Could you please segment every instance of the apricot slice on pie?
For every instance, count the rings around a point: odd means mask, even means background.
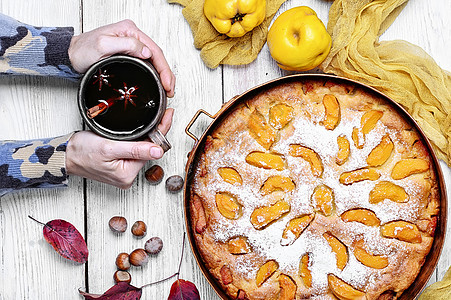
[[[266,206],[257,208],[252,212],[251,217],[251,223],[255,229],[261,229],[265,227],[271,223],[277,220],[290,211],[290,205],[285,201],[281,200],[270,206]]]
[[[384,224],[381,228],[381,232],[382,236],[389,238],[394,238],[403,241],[411,243],[421,243],[422,241],[421,233],[416,225],[405,221],[394,221]]]
[[[310,164],[313,175],[320,178],[323,172],[323,167],[322,162],[319,155],[313,150],[309,148],[300,145],[294,144],[293,144],[289,146],[289,154],[294,157],[300,157],[305,160]]]
[[[278,268],[279,266],[277,262],[273,260],[269,260],[259,268],[259,269],[256,276],[256,282],[257,286],[261,286]]]
[[[370,191],[369,198],[369,202],[372,204],[376,204],[386,199],[399,203],[403,203],[408,201],[409,197],[404,188],[393,183],[388,181],[382,181],[377,183],[374,188]]]
[[[246,156],[246,162],[256,167],[267,169],[275,169],[280,171],[284,169],[285,165],[284,161],[282,156],[277,154],[261,152],[256,151],[251,153]]]
[[[295,188],[295,185],[292,179],[288,177],[276,175],[277,176],[272,176],[267,179],[264,183],[260,190],[263,195],[267,195],[275,191],[282,191],[286,192],[291,191]]]
[[[356,148],[358,149],[362,149],[364,145],[364,136],[362,132],[361,132],[359,128],[355,127],[354,126],[352,133],[352,139]]]
[[[334,275],[329,273],[328,278],[328,283],[329,287],[332,292],[338,299],[343,300],[356,300],[365,299],[365,293],[354,288],[353,287]]]
[[[221,177],[224,181],[229,183],[232,184],[242,184],[242,178],[240,174],[233,168],[227,167],[220,167],[222,168],[218,168],[218,172]]]
[[[354,254],[357,260],[366,266],[376,269],[382,269],[388,266],[388,259],[386,256],[380,255],[375,255],[371,254],[364,249],[364,244],[363,240],[360,240],[354,243]]]
[[[379,120],[383,115],[383,111],[374,110],[370,110],[363,115],[361,119],[361,130],[364,135],[368,134],[370,131],[374,129],[376,125]]]
[[[195,216],[196,223],[195,228],[196,232],[200,234],[203,233],[206,228],[206,224],[207,222],[205,214],[205,210],[204,210],[201,198],[196,194],[194,194],[193,197],[193,208],[194,206],[193,212]]]
[[[252,137],[261,145],[268,150],[274,142],[276,135],[276,131],[272,127],[268,125],[264,117],[258,110],[254,110],[249,116],[248,125],[249,131]]]
[[[295,298],[297,287],[296,283],[288,276],[284,274],[280,274],[278,279],[280,288],[280,292],[278,298],[278,300],[290,300],[295,299]]]
[[[233,282],[233,278],[232,273],[230,269],[227,265],[223,265],[220,270],[221,280],[224,285],[225,285],[229,284]]]
[[[332,249],[332,251],[336,254],[337,262],[337,267],[341,270],[343,270],[347,263],[348,259],[348,255],[346,246],[339,240],[329,232],[324,232],[323,236],[329,244]]]
[[[336,159],[336,163],[339,165],[343,165],[348,159],[350,154],[350,144],[348,140],[345,135],[341,135],[337,137],[337,142],[339,149],[337,153]]]
[[[241,215],[242,206],[239,204],[235,196],[225,193],[220,192],[216,194],[215,198],[217,207],[220,213],[225,217],[229,219],[238,219]]]
[[[295,218],[289,221],[282,234],[282,236],[281,245],[286,246],[291,244],[299,238],[299,237],[312,221],[314,218],[314,214],[310,214]]]
[[[413,174],[421,173],[426,171],[429,169],[429,165],[428,161],[421,159],[411,158],[413,159],[403,159],[397,162],[393,168],[392,170],[391,177],[396,180],[402,179],[407,177]]]
[[[278,130],[282,129],[284,127],[290,122],[293,117],[293,109],[292,107],[285,104],[277,104],[270,108],[269,113],[269,122],[272,127]]]
[[[377,171],[371,168],[362,168],[360,169],[354,170],[349,172],[345,172],[340,175],[339,180],[341,184],[348,185],[365,180],[369,180],[373,181],[379,179],[380,175]]]
[[[251,252],[251,248],[248,242],[246,237],[239,236],[231,239],[228,242],[228,248],[229,252],[236,255],[245,254]]]
[[[326,216],[330,216],[331,215],[334,208],[334,196],[333,192],[331,188],[325,185],[320,185],[316,187],[315,188],[312,195],[312,202],[314,206],[315,211],[319,212]]]
[[[309,266],[309,254],[307,253],[303,255],[300,262],[299,270],[299,274],[301,278],[302,278],[304,283],[307,287],[311,287],[312,283],[312,277],[310,269],[308,268]]]
[[[340,107],[339,103],[337,99],[334,95],[329,94],[325,94],[323,98],[323,104],[325,108],[325,117],[322,123],[326,129],[331,130],[335,129],[338,124],[340,120]]]
[[[341,219],[346,222],[353,222],[353,221],[362,223],[363,224],[369,226],[378,226],[380,225],[380,221],[377,217],[375,213],[367,209],[352,209],[345,212],[341,215]]]
[[[382,139],[380,143],[372,150],[368,156],[366,161],[367,161],[368,166],[373,167],[375,167],[383,165],[388,159],[390,157],[394,147],[393,143],[388,134],[382,138]]]

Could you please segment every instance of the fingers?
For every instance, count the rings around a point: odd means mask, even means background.
[[[163,117],[159,125],[158,126],[158,130],[164,135],[166,135],[168,131],[169,131],[171,127],[174,110],[173,108],[168,108],[163,116]]]
[[[152,54],[150,58],[151,61],[160,75],[161,80],[164,87],[167,93],[168,97],[174,97],[175,81],[175,76],[172,72],[166,59],[161,49],[153,40],[140,30],[138,28],[138,39],[142,42],[151,50]]]
[[[109,156],[113,160],[136,160],[145,161],[162,158],[164,152],[163,152],[162,148],[152,143],[144,141],[138,142],[114,142],[114,145],[111,146]]]
[[[103,57],[107,57],[119,53],[125,54],[144,59],[148,59],[152,54],[150,49],[140,41],[134,37],[126,36],[119,37],[115,36],[103,36],[99,43],[100,43],[99,47],[101,50]]]

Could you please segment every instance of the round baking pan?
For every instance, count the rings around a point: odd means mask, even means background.
[[[230,299],[213,276],[205,266],[195,242],[193,227],[191,223],[190,212],[190,208],[191,186],[199,159],[203,151],[206,138],[219,126],[227,115],[236,107],[242,103],[263,91],[282,84],[293,82],[301,82],[314,79],[325,81],[333,81],[339,83],[352,84],[378,96],[394,107],[404,119],[409,122],[415,127],[429,151],[435,172],[437,176],[440,200],[440,210],[432,246],[428,255],[415,280],[402,294],[398,299],[406,300],[409,299],[415,299],[423,289],[434,271],[439,259],[445,239],[447,216],[447,199],[443,175],[437,158],[428,139],[416,122],[400,105],[385,95],[373,88],[349,79],[326,74],[296,74],[276,79],[255,87],[229,100],[216,114],[212,115],[202,109],[197,111],[185,129],[186,134],[194,140],[195,144],[192,150],[189,154],[186,166],[186,170],[184,190],[184,209],[186,228],[191,248],[195,257],[196,261],[205,277],[217,294],[223,299]],[[196,137],[189,130],[201,114],[205,114],[213,120],[200,138]]]

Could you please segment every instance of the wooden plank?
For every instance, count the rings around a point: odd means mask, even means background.
[[[61,257],[45,241],[42,235],[42,226],[28,219],[27,214],[45,222],[59,218],[69,221],[84,234],[84,202],[82,192],[82,181],[78,178],[71,178],[68,189],[24,191],[17,192],[1,198],[0,203],[0,280],[0,299],[79,299],[77,289],[84,286],[85,278],[85,267],[71,262]],[[0,140],[9,139],[27,139],[62,135],[81,128],[81,122],[77,111],[76,98],[77,87],[75,83],[60,79],[28,77],[15,78],[7,77],[0,77],[0,136]],[[56,1],[46,0],[32,0],[28,1],[0,1],[0,11],[25,23],[41,26],[74,26],[77,33],[80,29],[79,1],[68,1],[63,5],[54,5]]]
[[[162,252],[151,259],[147,266],[140,268],[131,267],[132,283],[137,286],[161,279],[176,272],[180,258],[183,232],[185,231],[183,211],[183,193],[171,194],[165,191],[164,182],[156,186],[149,185],[141,172],[131,190],[122,191],[113,187],[89,181],[87,188],[88,214],[88,238],[92,251],[89,263],[89,289],[93,292],[103,292],[113,284],[112,277],[116,268],[114,263],[118,252],[130,252],[137,247],[143,247],[146,240],[153,236],[160,236],[164,243]],[[200,59],[198,51],[194,49],[192,36],[188,25],[182,16],[182,6],[168,4],[165,0],[151,1],[128,1],[118,0],[101,2],[89,0],[83,3],[85,31],[127,18],[131,19],[162,48],[171,67],[177,78],[175,97],[169,100],[169,106],[175,108],[173,127],[168,135],[173,147],[163,158],[156,162],[166,170],[164,180],[171,175],[177,174],[183,176],[186,160],[186,155],[193,145],[193,141],[185,135],[184,129],[196,111],[201,108],[213,113],[220,109],[222,96],[221,79],[221,70],[208,70]],[[203,277],[195,261],[187,241],[180,277],[195,283],[201,294],[201,299],[215,299],[214,292]],[[148,226],[148,233],[146,239],[138,240],[133,237],[129,230],[121,236],[114,235],[108,228],[108,219],[114,215],[123,215],[129,220],[129,227],[135,220],[144,220]],[[155,286],[144,288],[143,299],[162,299],[168,296],[173,279]],[[194,132],[198,135],[210,120],[203,118],[194,125]]]

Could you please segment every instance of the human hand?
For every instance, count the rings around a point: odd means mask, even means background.
[[[89,131],[82,131],[74,134],[69,140],[66,151],[66,170],[69,175],[75,175],[106,183],[125,189],[130,187],[141,168],[145,165],[147,161],[161,158],[163,154],[163,150],[158,146],[148,141],[127,142],[121,141],[115,141],[103,138]],[[164,135],[169,131],[171,124],[174,110],[170,107],[166,111],[158,128]]]
[[[74,69],[79,73],[83,73],[94,63],[102,59],[118,53],[134,56],[143,59],[149,59],[156,69],[160,76],[163,86],[167,93],[168,97],[174,97],[175,77],[170,68],[160,47],[149,37],[138,28],[132,20],[124,20],[119,22],[101,27],[85,33],[73,37],[68,50],[69,58]]]

